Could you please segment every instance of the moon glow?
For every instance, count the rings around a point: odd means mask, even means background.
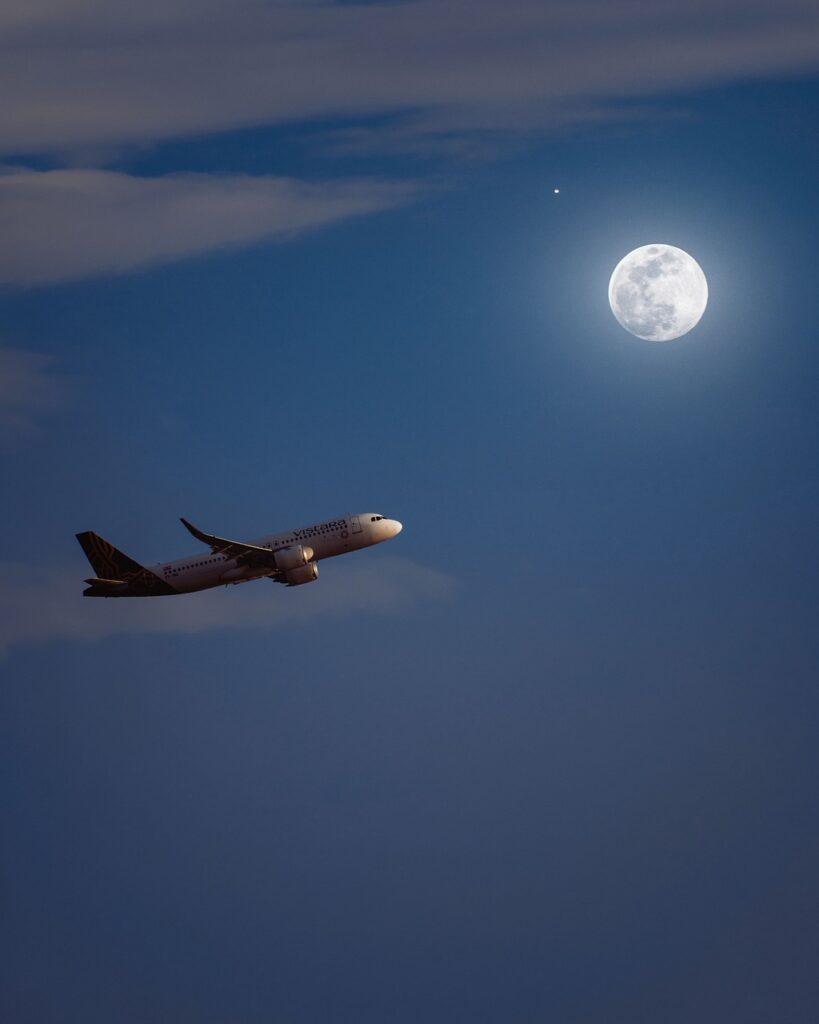
[[[686,334],[699,322],[707,305],[708,289],[706,278],[699,264],[684,250],[662,243],[654,243],[637,248],[625,256],[616,266],[610,280],[608,293],[610,306],[615,317],[624,328],[637,337],[654,342],[668,341]]]

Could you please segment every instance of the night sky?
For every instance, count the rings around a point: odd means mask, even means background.
[[[386,3],[9,0],[0,12],[0,704],[0,1017],[11,1024],[452,1024],[816,1024],[819,1004],[819,692],[818,565],[819,363],[819,10],[806,0],[689,0],[684,4],[444,0]],[[386,545],[323,563],[317,584],[289,590],[263,582],[180,597],[91,602],[80,595],[90,570],[73,534],[93,529],[145,564],[196,552],[178,517],[225,537],[250,538],[368,509],[402,520],[404,532]],[[608,276],[627,251],[654,241],[682,247],[703,266],[711,296],[702,322],[681,339],[657,345],[628,335],[608,309]]]

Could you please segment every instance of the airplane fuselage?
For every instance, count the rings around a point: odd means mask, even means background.
[[[151,596],[188,593],[225,585],[231,585],[266,577],[291,587],[314,581],[318,576],[318,561],[374,545],[396,536],[402,524],[377,513],[359,513],[280,533],[271,534],[252,541],[234,541],[204,533],[183,519],[186,529],[210,548],[208,552],[150,566],[141,565],[92,532],[78,534],[78,539],[97,576],[85,581],[90,585],[84,595],[106,597]]]
[[[357,514],[282,533],[271,534],[249,542],[256,546],[269,549],[273,553],[300,546],[312,548],[313,555],[308,562],[314,562],[371,546],[391,538],[401,529],[395,529],[395,521],[377,517],[376,513]],[[151,567],[153,572],[168,583],[179,593],[192,592],[228,584],[244,582],[270,575],[270,566],[246,564],[237,559],[218,554],[205,555],[200,554]]]

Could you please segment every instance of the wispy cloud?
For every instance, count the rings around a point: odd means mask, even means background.
[[[287,178],[182,174],[147,179],[103,170],[76,169],[44,171],[8,167],[0,173],[0,285],[27,285],[69,280],[102,273],[118,273],[222,248],[245,246],[268,239],[288,237],[350,218],[389,208],[406,201],[413,189],[407,185],[370,180],[339,181],[310,185]]]
[[[63,402],[65,393],[64,383],[54,374],[54,359],[50,356],[7,347],[0,349],[0,447],[6,447],[22,436],[27,436],[37,431],[41,417],[57,407]]]
[[[609,102],[765,75],[785,75],[819,69],[819,9],[812,0],[690,0],[676,5],[637,0],[615,3],[602,0],[547,3],[538,0],[423,0],[401,3],[260,2],[256,0],[148,0],[139,4],[113,0],[8,0],[0,12],[0,95],[0,152],[21,154],[144,142],[251,126],[341,116],[412,114],[411,125],[423,140],[481,132],[526,133],[585,118]]]
[[[674,6],[635,0],[616,4],[595,0],[548,4],[534,0],[417,0],[401,3],[272,2],[253,0],[145,0],[11,0],[0,7],[0,152],[18,162],[38,153],[100,164],[119,147],[247,127],[312,121],[324,127],[310,136],[328,158],[374,148],[466,158],[499,150],[537,133],[604,120],[633,119],[650,96],[734,80],[819,70],[819,7],[807,0],[695,0]],[[0,167],[0,286],[41,284],[132,270],[205,252],[280,238],[408,202],[418,187],[376,180],[307,183],[275,176],[183,174],[149,178],[95,169],[43,170]]]
[[[274,630],[296,621],[349,614],[395,614],[419,602],[446,598],[457,586],[451,577],[404,558],[380,557],[377,564],[327,568],[317,583],[289,590],[265,581],[177,597],[120,599],[83,599],[82,569],[55,571],[35,568],[25,563],[0,563],[0,657],[15,646],[60,641],[90,642],[121,634],[189,634],[217,630]]]

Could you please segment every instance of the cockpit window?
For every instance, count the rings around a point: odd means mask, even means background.
[[[371,522],[382,521],[385,517],[382,515],[376,515],[371,517]]]

